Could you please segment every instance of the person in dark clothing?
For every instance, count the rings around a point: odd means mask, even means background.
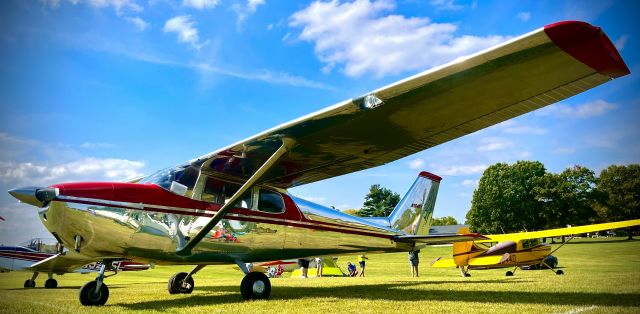
[[[419,277],[418,269],[419,261],[419,254],[420,250],[416,250],[418,251],[410,251],[408,254],[409,260],[411,267],[412,278],[413,277]]]

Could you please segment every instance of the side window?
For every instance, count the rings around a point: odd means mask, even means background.
[[[259,193],[259,199],[258,208],[260,211],[272,213],[280,213],[284,212],[284,202],[281,195],[278,193],[266,190],[261,189]]]
[[[238,184],[227,182],[214,178],[208,177],[201,195],[201,200],[212,203],[221,204],[225,203],[242,187]],[[251,191],[247,191],[241,198],[235,206],[243,208],[252,208],[252,202]]]

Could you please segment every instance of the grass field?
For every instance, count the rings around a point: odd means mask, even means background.
[[[451,247],[429,247],[421,252],[420,278],[411,278],[406,253],[375,255],[369,255],[366,278],[278,278],[272,280],[272,293],[269,301],[243,301],[238,290],[243,274],[229,266],[209,266],[195,276],[196,287],[192,295],[168,295],[166,280],[177,271],[189,271],[187,267],[158,267],[148,271],[122,273],[107,279],[111,297],[105,306],[100,308],[85,308],[78,303],[78,290],[84,283],[94,279],[94,275],[69,274],[56,277],[60,287],[56,289],[43,289],[45,276],[38,277],[36,289],[22,289],[23,281],[30,277],[30,273],[20,272],[0,274],[0,312],[9,313],[69,313],[159,312],[224,313],[300,312],[325,313],[339,312],[438,313],[640,313],[640,240],[627,241],[621,238],[576,239],[555,253],[565,274],[559,277],[548,270],[516,271],[515,277],[505,277],[505,269],[472,271],[472,278],[460,278],[457,269],[429,269],[429,261],[435,257],[451,255]],[[340,266],[344,268],[347,261],[356,262],[355,256],[344,256],[339,259]]]

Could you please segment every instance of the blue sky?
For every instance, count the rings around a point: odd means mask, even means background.
[[[45,185],[67,181],[117,180],[149,173],[199,156],[274,126],[500,42],[557,21],[582,20],[602,27],[619,49],[633,75],[619,79],[565,101],[384,166],[292,189],[292,194],[339,209],[359,207],[371,184],[379,183],[403,195],[421,169],[443,176],[435,216],[451,215],[463,221],[481,172],[492,163],[539,159],[553,173],[577,163],[598,171],[611,164],[640,163],[639,135],[640,95],[637,73],[640,73],[637,11],[640,6],[637,1],[405,1],[307,2],[256,0],[188,0],[182,1],[136,0],[0,1],[0,191],[24,185]],[[11,243],[46,234],[33,208],[18,203],[3,191],[0,196],[0,242]]]

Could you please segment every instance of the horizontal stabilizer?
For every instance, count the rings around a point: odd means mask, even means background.
[[[437,258],[431,262],[431,267],[441,268],[445,268],[456,267],[455,261],[452,259],[444,259],[440,257]]]
[[[463,242],[481,240],[486,240],[487,238],[481,234],[475,233],[471,233],[467,234],[451,234],[429,235],[410,235],[398,236],[394,237],[394,241],[398,242],[407,243],[439,244],[448,244],[458,242]]]
[[[510,254],[506,253],[503,255],[487,256],[472,258],[467,262],[471,266],[494,266],[503,262],[507,260]]]
[[[529,232],[524,232],[507,234],[487,235],[485,236],[494,242],[511,241],[517,241],[525,239],[531,239],[548,237],[552,237],[592,232],[636,226],[640,225],[640,219],[630,220],[617,222],[597,224],[588,225],[571,227]]]

